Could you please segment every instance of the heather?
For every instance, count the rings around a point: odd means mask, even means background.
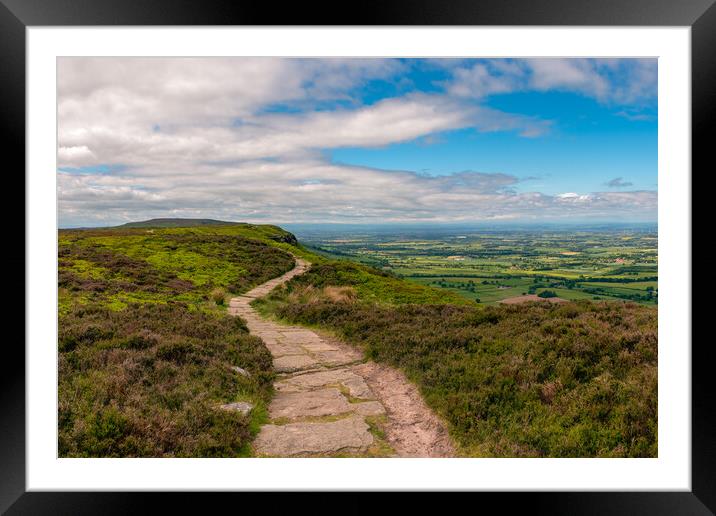
[[[189,310],[186,306],[170,303],[133,305],[121,310],[92,306],[76,306],[60,321],[59,342],[59,455],[65,457],[216,457],[249,455],[252,436],[256,433],[271,393],[272,370],[270,354],[259,338],[249,335],[240,319],[220,316]],[[256,406],[251,415],[222,410],[219,405],[239,400],[248,401]],[[231,366],[239,366],[248,372],[249,376],[238,374]]]
[[[462,455],[500,457],[652,457],[657,455],[657,309],[632,303],[583,301],[560,304],[534,303],[488,307],[458,306],[453,304],[377,303],[344,293],[336,299],[336,287],[356,289],[339,271],[348,265],[327,263],[292,282],[256,305],[264,311],[287,321],[327,329],[364,349],[368,357],[403,370],[419,387],[428,405],[445,419]]]
[[[273,366],[270,354],[260,338],[251,336],[241,320],[226,314],[226,299],[293,268],[294,257],[279,248],[293,237],[278,228],[237,225],[206,228],[139,228],[60,231],[58,246],[59,327],[58,344],[59,455],[77,457],[178,457],[249,456],[252,452],[250,443],[266,416],[266,407],[272,395]],[[222,410],[220,405],[237,401],[250,402],[254,408],[248,413]],[[237,373],[237,367],[249,374]]]

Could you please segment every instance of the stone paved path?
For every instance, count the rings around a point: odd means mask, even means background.
[[[397,371],[364,360],[361,352],[341,342],[320,335],[304,327],[284,325],[263,318],[249,305],[254,299],[264,296],[277,286],[306,271],[311,264],[297,257],[294,269],[257,287],[244,295],[230,299],[229,313],[241,317],[246,323],[251,333],[261,338],[272,354],[278,376],[274,385],[276,394],[269,407],[270,423],[262,427],[254,443],[255,452],[260,456],[288,457],[313,456],[451,456],[453,451],[443,425],[427,408],[414,387]],[[374,393],[368,382],[383,389],[387,395],[381,399],[380,392]],[[387,434],[379,443],[375,436],[377,427]]]

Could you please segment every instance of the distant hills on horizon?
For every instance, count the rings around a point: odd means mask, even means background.
[[[273,225],[292,231],[301,230],[306,231],[335,228],[354,229],[372,229],[384,231],[392,229],[421,229],[432,228],[445,230],[450,229],[489,228],[502,229],[518,229],[559,228],[572,229],[576,228],[587,229],[607,229],[613,227],[621,227],[655,228],[659,225],[655,222],[596,222],[590,223],[566,222],[467,222],[381,223],[377,224],[365,223],[338,223],[334,222],[318,223],[278,223],[266,222],[262,223],[227,221],[205,218],[154,218],[146,220],[130,222],[114,226],[78,227],[68,227],[59,229],[91,229],[114,228],[165,228],[228,225]]]

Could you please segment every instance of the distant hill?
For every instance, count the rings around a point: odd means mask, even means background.
[[[213,219],[201,219],[179,218],[157,218],[149,220],[127,223],[116,227],[127,228],[161,228],[184,227],[208,226],[217,225],[235,225],[240,223],[215,220]]]

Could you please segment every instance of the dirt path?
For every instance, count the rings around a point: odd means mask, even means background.
[[[249,305],[254,299],[264,296],[277,286],[306,271],[311,265],[298,258],[294,269],[257,287],[244,295],[231,299],[229,313],[244,318],[251,333],[263,339],[274,358],[274,367],[279,374],[275,383],[276,395],[269,407],[270,424],[263,425],[253,445],[258,455],[280,457],[321,456],[364,456],[443,457],[453,456],[454,452],[444,425],[427,407],[415,387],[397,370],[365,360],[361,352],[346,344],[299,326],[284,325],[263,318]]]

